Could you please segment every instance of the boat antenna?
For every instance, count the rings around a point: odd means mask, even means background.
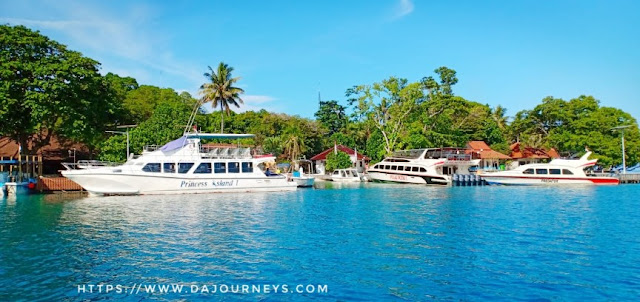
[[[187,134],[195,120],[195,118],[202,102],[202,100],[200,99],[198,100],[197,100],[191,113],[188,121],[185,127],[184,133]]]

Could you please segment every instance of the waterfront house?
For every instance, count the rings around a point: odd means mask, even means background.
[[[466,144],[468,149],[467,153],[474,153],[481,159],[479,165],[479,169],[487,171],[504,170],[506,161],[511,159],[511,157],[497,151],[493,150],[483,141],[471,141]]]
[[[510,146],[511,151],[510,156],[513,159],[516,166],[527,164],[546,162],[556,158],[560,157],[557,151],[553,148],[547,150],[543,148],[539,148],[523,146],[520,142],[516,142]]]
[[[314,156],[310,159],[313,163],[315,167],[316,173],[321,174],[325,174],[326,158],[330,152],[336,152],[340,151],[345,153],[349,155],[354,167],[357,171],[361,173],[365,171],[370,159],[364,155],[348,147],[341,145],[335,145],[334,147],[327,149],[320,153]]]
[[[58,171],[65,168],[60,164],[63,162],[71,162],[89,158],[89,150],[85,145],[68,141],[65,141],[53,135],[49,144],[36,150],[31,150],[29,156],[41,156],[42,160],[42,173],[46,175],[58,174]],[[0,158],[16,160],[17,160],[21,149],[18,143],[8,137],[0,137]]]

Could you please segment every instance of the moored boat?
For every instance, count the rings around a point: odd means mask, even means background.
[[[350,169],[335,169],[331,175],[331,180],[335,182],[361,182],[366,181],[366,180],[363,175],[360,174],[357,170],[353,168],[348,168]]]
[[[250,148],[211,148],[201,145],[201,139],[237,139],[254,137],[250,134],[225,134],[185,133],[182,137],[161,147],[147,147],[139,157],[130,157],[123,165],[116,165],[84,163],[80,164],[62,163],[68,170],[61,171],[63,175],[77,183],[90,193],[96,195],[173,194],[229,192],[285,191],[297,189],[296,183],[288,181],[287,176],[263,171],[264,163],[276,161],[273,155],[252,155]]]
[[[455,148],[428,148],[426,149],[418,149],[398,151],[368,169],[369,177],[374,181],[418,184],[439,185],[447,185],[452,183],[452,175],[457,174],[470,174],[469,168],[479,165],[480,159],[473,158],[473,154],[468,154],[465,149]]]
[[[618,185],[620,180],[614,177],[589,175],[585,173],[585,169],[593,166],[597,163],[597,159],[590,160],[588,159],[592,152],[588,150],[583,156],[578,159],[555,159],[548,163],[522,165],[512,170],[495,172],[487,172],[479,174],[488,184],[511,185],[561,185],[572,184],[595,185]]]

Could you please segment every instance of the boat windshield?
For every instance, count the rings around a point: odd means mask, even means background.
[[[392,157],[399,158],[416,159],[420,157],[424,151],[426,149],[414,149],[410,150],[406,150],[394,151],[392,155]]]

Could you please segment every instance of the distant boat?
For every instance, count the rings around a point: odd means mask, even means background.
[[[185,133],[182,137],[161,147],[147,146],[140,157],[130,157],[125,164],[115,166],[99,162],[62,163],[67,170],[61,171],[64,176],[77,183],[90,193],[94,195],[172,194],[231,192],[281,191],[296,190],[296,183],[288,181],[285,175],[271,173],[267,170],[263,171],[264,163],[276,161],[273,155],[252,155],[250,148],[216,148],[201,145],[201,139],[237,139],[254,137],[252,134],[225,134]]]
[[[429,148],[425,149],[418,149],[397,151],[388,157],[368,169],[369,176],[373,181],[406,183],[436,185],[444,185],[451,184],[453,174],[470,174],[470,168],[475,167],[479,164],[480,159],[473,159],[471,154],[466,154],[466,149],[456,148]]]
[[[347,169],[335,169],[331,175],[331,180],[337,182],[361,182],[366,181],[365,177],[356,171],[358,170],[351,168]]]
[[[619,184],[619,179],[612,177],[587,175],[583,169],[596,165],[597,159],[591,160],[587,159],[593,152],[588,151],[579,159],[555,159],[548,163],[523,165],[513,170],[494,172],[486,172],[479,175],[489,184],[512,185],[560,185],[573,184],[596,185],[615,185]]]
[[[311,187],[313,186],[315,182],[315,178],[312,176],[304,174],[304,170],[302,166],[304,164],[305,164],[309,167],[308,171],[311,171],[312,164],[311,161],[307,160],[298,160],[292,164],[292,167],[294,167],[296,162],[300,167],[299,171],[294,171],[291,178],[293,181],[297,183],[298,187]]]

